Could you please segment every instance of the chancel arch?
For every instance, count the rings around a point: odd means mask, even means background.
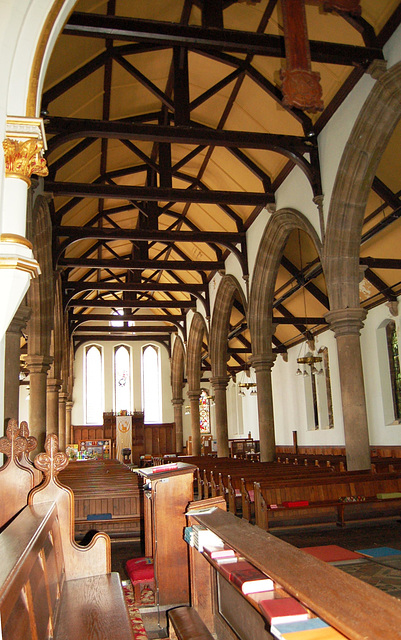
[[[228,350],[228,343],[230,335],[230,320],[235,299],[237,298],[242,311],[241,315],[247,313],[247,304],[241,288],[237,280],[231,275],[225,275],[222,279],[217,291],[213,310],[210,335],[210,351],[212,371],[212,376],[211,380],[215,399],[216,430],[217,442],[217,457],[229,456],[227,408],[226,391],[229,380],[227,365],[229,357]]]
[[[321,252],[321,243],[315,230],[311,224],[303,214],[293,209],[283,209],[274,213],[267,224],[260,243],[254,267],[249,303],[249,324],[252,346],[252,363],[256,373],[257,386],[260,445],[260,457],[262,461],[272,461],[275,456],[275,440],[271,372],[276,355],[273,351],[272,343],[274,331],[273,317],[274,301],[274,294],[278,272],[287,242],[292,232],[298,230],[308,235],[315,246],[318,257]]]
[[[189,331],[188,340],[186,364],[188,387],[188,396],[190,400],[191,420],[192,450],[193,455],[200,455],[201,450],[199,407],[200,384],[202,372],[202,356],[207,348],[208,338],[208,333],[205,321],[203,317],[200,313],[196,312],[193,316]]]

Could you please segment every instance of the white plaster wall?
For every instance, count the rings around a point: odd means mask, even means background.
[[[310,221],[319,237],[321,238],[318,206],[312,202],[314,196],[309,182],[304,173],[296,166],[276,192],[276,203],[277,211],[284,208],[289,208],[294,209],[302,213]]]
[[[141,348],[150,342],[144,340],[132,343],[120,341],[113,341],[102,344],[103,351],[104,391],[104,402],[103,411],[113,411],[113,400],[114,396],[113,383],[113,350],[115,345],[126,344],[131,348],[131,361],[132,385],[131,390],[133,401],[133,410],[142,410]],[[85,346],[90,343],[86,343],[77,350],[74,363],[74,386],[72,416],[72,425],[85,424],[84,395],[83,360]],[[174,422],[170,374],[170,360],[166,349],[157,343],[151,343],[160,348],[161,364],[162,422]]]
[[[246,234],[247,242],[248,264],[250,274],[249,283],[249,288],[251,288],[253,272],[261,239],[267,224],[270,219],[272,214],[265,209],[263,209],[249,229],[248,229]]]
[[[289,349],[287,362],[279,355],[272,370],[272,375],[276,445],[293,445],[293,431],[298,431],[298,445],[344,445],[344,429],[343,425],[338,363],[336,344],[334,334],[329,330],[318,336],[316,340],[316,349],[327,346],[329,353],[329,362],[331,378],[331,387],[333,406],[334,428],[313,430],[309,429],[304,377],[294,375],[298,367],[296,360],[299,355],[300,350],[299,346]]]
[[[362,358],[364,377],[370,441],[370,445],[401,445],[401,425],[385,421],[386,412],[383,400],[383,392],[379,362],[380,357],[387,354],[379,353],[378,346],[377,331],[380,325],[387,320],[394,320],[396,324],[399,345],[401,345],[401,325],[400,316],[393,317],[385,304],[370,310],[365,323],[361,335]]]

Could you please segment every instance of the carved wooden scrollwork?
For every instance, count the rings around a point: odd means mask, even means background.
[[[10,419],[6,431],[6,436],[0,437],[0,452],[6,455],[10,459],[14,459],[27,450],[28,444],[27,439],[20,434],[20,429],[16,419]]]
[[[45,453],[41,453],[36,456],[34,460],[34,464],[36,468],[43,472],[46,477],[53,478],[68,465],[68,456],[63,452],[58,451],[58,437],[54,434],[50,434],[46,437],[45,446]]]
[[[34,450],[37,446],[37,440],[34,436],[30,436],[29,433],[29,429],[28,424],[25,420],[20,423],[20,435],[25,438],[27,442],[27,446],[25,450],[27,454]]]

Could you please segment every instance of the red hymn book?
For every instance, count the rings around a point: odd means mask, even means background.
[[[273,626],[284,622],[293,622],[308,619],[309,616],[307,611],[300,602],[291,597],[281,598],[261,600],[259,603],[259,607],[262,614]]]
[[[274,589],[274,582],[264,574],[251,564],[244,560],[239,560],[237,563],[233,563],[229,568],[228,564],[222,566],[221,568],[226,574],[230,582],[231,582],[241,589],[244,595],[266,591],[270,591]],[[224,570],[228,567],[227,571]]]

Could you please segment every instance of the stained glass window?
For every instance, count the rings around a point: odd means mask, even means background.
[[[114,378],[115,400],[115,411],[118,412],[122,410],[131,411],[131,390],[130,367],[130,353],[128,347],[121,345],[114,349]]]
[[[161,375],[160,366],[159,349],[152,345],[147,345],[142,352],[142,366],[143,388],[143,399],[144,423],[157,423],[161,422]]]
[[[200,428],[201,433],[210,433],[210,401],[207,390],[202,390],[199,399]]]
[[[103,424],[103,400],[102,359],[102,352],[100,347],[93,345],[86,347],[85,356],[85,394],[86,424]]]
[[[386,326],[386,331],[388,350],[389,361],[391,382],[395,420],[401,420],[401,376],[399,356],[398,340],[395,322],[391,320]]]

